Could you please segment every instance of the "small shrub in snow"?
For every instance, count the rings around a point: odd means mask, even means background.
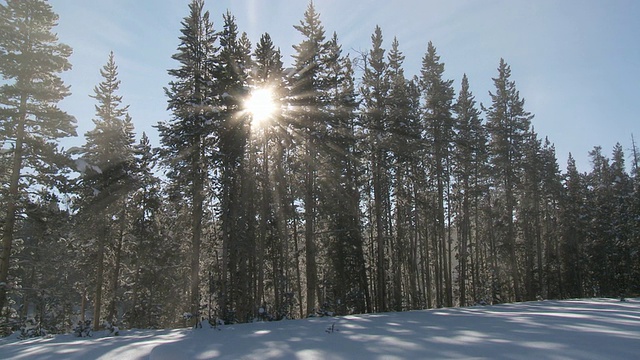
[[[108,336],[118,336],[119,334],[119,328],[115,325],[107,321],[106,320],[103,324],[103,325],[109,332]]]
[[[46,330],[42,328],[40,322],[39,322],[32,318],[28,318],[25,322],[20,328],[20,332],[19,339],[25,339],[37,337],[43,337],[47,335]]]
[[[85,320],[84,322],[80,321],[78,321],[77,325],[73,328],[74,334],[78,337],[91,337],[92,335],[91,324],[91,320]]]
[[[335,322],[330,325],[332,326],[327,327],[325,330],[325,332],[330,333],[338,332],[339,330],[340,329],[336,329]]]

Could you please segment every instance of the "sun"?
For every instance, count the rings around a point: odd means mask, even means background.
[[[269,88],[257,88],[252,91],[249,98],[245,102],[245,108],[252,118],[252,126],[261,126],[264,122],[272,117],[276,111],[277,107],[273,91]]]

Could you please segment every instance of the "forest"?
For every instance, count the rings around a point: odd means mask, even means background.
[[[220,28],[215,28],[203,0],[193,0],[185,10],[170,76],[165,92],[171,118],[156,125],[160,146],[152,146],[148,133],[136,134],[126,101],[119,93],[117,54],[109,54],[90,99],[95,105],[94,128],[86,133],[83,146],[63,150],[59,140],[76,135],[76,119],[57,105],[71,93],[59,75],[70,70],[71,48],[58,40],[53,30],[59,18],[45,0],[8,0],[0,6],[0,233],[0,332],[6,334],[30,317],[51,333],[68,332],[78,320],[92,319],[96,330],[106,321],[128,328],[165,328],[191,326],[201,319],[231,323],[552,299],[630,296],[640,294],[640,156],[632,134],[630,151],[619,144],[609,151],[595,145],[590,153],[591,171],[580,173],[571,154],[561,170],[552,141],[534,131],[534,114],[527,109],[506,61],[499,59],[488,104],[477,104],[465,74],[458,85],[444,77],[444,65],[434,44],[428,42],[418,76],[405,75],[400,41],[385,38],[380,27],[375,28],[368,51],[351,55],[342,49],[337,33],[327,34],[312,1],[293,30],[304,39],[298,44],[274,44],[267,32],[253,45],[230,12],[223,14]],[[286,66],[279,45],[295,48],[291,66]]]

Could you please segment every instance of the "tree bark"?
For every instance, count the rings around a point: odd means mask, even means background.
[[[313,144],[313,140],[309,139],[307,145],[306,161],[305,198],[305,236],[306,272],[307,284],[306,288],[307,304],[306,308],[307,314],[311,314],[316,306],[316,300],[315,293],[317,290],[317,276],[314,228],[315,204],[315,193],[314,189],[315,185],[315,170],[312,162],[315,161],[315,148]]]
[[[117,319],[117,295],[121,263],[122,251],[123,240],[126,222],[126,204],[123,204],[120,216],[119,232],[115,250],[115,262],[113,271],[112,286],[112,297],[111,302],[109,306],[109,312],[107,316],[107,321],[114,323]]]
[[[200,161],[201,159],[200,154],[201,148],[196,149],[198,155],[193,165],[194,169],[193,191],[192,195],[193,201],[192,224],[191,272],[190,291],[190,303],[191,313],[193,317],[193,326],[197,325],[199,318],[199,290],[200,280],[199,276],[200,266],[200,252],[202,228],[203,202],[203,176]]]
[[[15,149],[12,164],[6,213],[3,226],[2,252],[0,259],[0,316],[6,303],[7,289],[9,288],[8,277],[13,239],[13,235],[15,230],[15,222],[19,199],[19,184],[24,154],[24,147],[23,149],[26,121],[26,108],[27,96],[23,94],[20,101],[20,106],[18,114],[18,121],[16,133]]]
[[[102,226],[102,231],[99,236],[98,241],[97,266],[96,274],[95,295],[94,299],[93,326],[93,331],[98,331],[100,327],[100,322],[102,302],[102,289],[104,277],[104,257],[105,247],[107,238],[108,228],[104,223]]]

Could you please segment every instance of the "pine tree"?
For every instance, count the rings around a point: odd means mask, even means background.
[[[561,229],[557,221],[560,211],[560,205],[563,190],[562,185],[562,177],[556,157],[555,147],[550,141],[546,137],[541,148],[540,156],[541,164],[541,231],[541,241],[537,243],[537,254],[538,268],[542,268],[543,260],[546,265],[545,282],[542,275],[538,280],[538,285],[541,289],[546,283],[547,288],[546,291],[548,297],[555,298],[562,297],[566,293],[564,276],[562,273],[562,252],[560,239]],[[546,246],[546,253],[542,252]]]
[[[475,98],[470,90],[467,75],[463,74],[461,89],[454,107],[456,115],[454,125],[455,133],[454,137],[453,164],[453,171],[459,194],[459,221],[458,225],[459,251],[459,276],[460,306],[466,306],[468,297],[467,284],[469,278],[468,265],[470,261],[473,265],[473,258],[470,259],[470,251],[478,252],[478,228],[475,229],[475,242],[472,242],[473,227],[472,220],[478,205],[477,188],[482,180],[482,175],[479,168],[484,162],[483,156],[485,151],[486,138],[480,117],[480,112],[476,107]],[[474,291],[472,299],[476,299],[477,291]],[[475,285],[476,281],[470,282]]]
[[[499,206],[500,221],[501,225],[496,229],[507,257],[508,273],[512,280],[512,287],[516,302],[521,300],[520,277],[518,269],[516,242],[517,233],[514,218],[517,201],[517,191],[520,184],[524,158],[524,146],[532,115],[524,110],[524,99],[521,99],[514,82],[510,80],[511,74],[511,67],[501,58],[498,70],[498,77],[493,79],[496,90],[494,94],[489,92],[492,102],[489,108],[483,108],[487,115],[487,127],[490,137],[489,150],[495,189],[499,190],[497,198]]]
[[[371,38],[372,42],[372,48],[365,57],[364,73],[360,90],[363,98],[363,124],[368,138],[367,161],[370,167],[370,178],[373,203],[373,218],[371,222],[374,227],[376,251],[375,269],[376,273],[375,293],[377,311],[386,311],[388,307],[386,275],[386,239],[388,232],[387,206],[389,197],[388,176],[388,146],[386,136],[388,125],[386,121],[386,100],[389,88],[386,75],[388,65],[385,60],[385,51],[382,47],[383,38],[381,28],[377,25]]]
[[[93,329],[97,330],[100,324],[104,283],[106,283],[104,274],[105,252],[111,248],[114,254],[111,284],[111,300],[106,321],[112,321],[115,316],[117,293],[122,252],[123,230],[126,223],[126,204],[128,195],[134,187],[133,174],[134,169],[133,146],[134,141],[133,126],[127,112],[128,106],[122,106],[122,96],[117,94],[120,83],[113,53],[111,51],[107,64],[99,71],[104,79],[95,89],[92,97],[98,102],[95,106],[96,116],[93,121],[96,127],[86,134],[86,143],[83,148],[83,157],[76,162],[83,175],[81,179],[82,203],[82,210],[84,218],[94,225],[85,233],[97,239],[97,265],[95,281],[94,320]]]
[[[388,67],[386,75],[389,86],[389,92],[387,100],[388,118],[390,132],[389,145],[394,176],[393,183],[395,206],[395,236],[391,247],[393,263],[392,267],[393,277],[393,308],[397,311],[401,311],[403,307],[403,266],[408,265],[406,260],[411,258],[409,250],[410,218],[411,207],[409,173],[412,164],[415,160],[416,141],[420,133],[416,129],[417,121],[410,116],[411,108],[411,98],[409,94],[409,83],[405,77],[402,65],[405,58],[399,48],[399,41],[394,37],[388,56]]]
[[[133,328],[151,328],[165,326],[175,321],[175,314],[171,313],[180,305],[182,298],[176,295],[176,286],[165,286],[165,284],[176,284],[181,281],[179,269],[183,267],[179,241],[168,235],[174,230],[164,224],[172,223],[169,208],[174,206],[162,198],[160,179],[155,176],[153,167],[156,159],[148,137],[144,132],[139,142],[134,147],[135,161],[135,182],[138,186],[131,195],[128,206],[129,230],[132,244],[128,248],[129,258],[122,277],[127,280],[125,286],[124,307],[126,311],[122,317],[126,325]]]
[[[249,72],[251,68],[250,49],[246,35],[239,35],[235,17],[228,11],[224,16],[223,30],[219,34],[220,50],[216,72],[218,87],[216,96],[220,97],[221,105],[219,137],[219,148],[221,180],[221,196],[223,250],[222,289],[223,296],[222,303],[223,314],[233,310],[241,321],[253,313],[253,306],[250,294],[253,288],[251,284],[253,274],[250,270],[252,259],[251,255],[255,248],[255,233],[254,222],[256,210],[251,198],[255,185],[247,174],[247,169],[253,165],[253,159],[246,160],[246,156],[253,156],[246,152],[250,131],[249,117],[242,111],[243,103],[248,94],[249,86]]]
[[[321,97],[322,88],[321,72],[324,65],[323,61],[326,51],[325,32],[320,20],[320,14],[316,12],[313,2],[311,0],[304,14],[304,19],[294,27],[303,37],[302,43],[294,46],[294,72],[290,78],[290,101],[295,110],[291,115],[294,120],[293,127],[300,132],[301,136],[300,142],[304,144],[303,164],[304,184],[303,198],[305,219],[305,234],[306,302],[306,314],[311,314],[318,304],[318,271],[316,261],[317,248],[315,232],[317,191],[316,177],[318,164],[316,164],[318,142],[323,126],[323,115],[319,110],[323,105]]]
[[[451,234],[446,231],[451,215],[450,210],[446,209],[445,204],[448,200],[450,189],[450,173],[451,161],[450,150],[453,139],[453,112],[454,91],[452,87],[452,80],[443,80],[444,66],[436,52],[435,46],[429,41],[427,52],[423,58],[422,63],[420,83],[423,91],[424,101],[423,116],[428,142],[432,143],[430,149],[432,160],[429,165],[429,175],[436,180],[436,204],[437,208],[436,219],[436,232],[434,240],[434,247],[437,251],[436,272],[436,291],[438,305],[453,306],[453,295],[451,263],[452,263]],[[445,217],[449,220],[445,222]]]
[[[574,158],[569,154],[566,173],[564,175],[564,188],[563,195],[560,205],[559,221],[561,229],[561,241],[563,272],[565,275],[565,281],[566,297],[585,297],[586,269],[586,260],[585,248],[587,235],[586,230],[588,227],[588,219],[585,205],[587,188],[584,175],[578,172]]]
[[[625,295],[629,290],[633,281],[630,276],[632,265],[631,260],[634,255],[631,222],[630,218],[633,214],[632,205],[633,184],[625,168],[624,153],[620,144],[615,145],[611,160],[602,154],[602,150],[598,145],[589,153],[592,163],[592,171],[587,175],[589,189],[587,203],[589,224],[587,232],[586,252],[589,259],[589,279],[596,295],[616,296]]]
[[[408,191],[407,211],[409,227],[412,231],[411,236],[411,243],[408,249],[409,263],[409,286],[411,295],[411,309],[419,309],[431,305],[431,276],[428,269],[429,257],[425,236],[426,204],[425,197],[429,179],[425,176],[424,161],[426,157],[426,143],[423,138],[424,130],[424,124],[420,121],[422,116],[421,91],[418,77],[415,76],[405,84],[408,101],[408,110],[407,115],[412,125],[410,132],[412,141],[407,142],[412,153],[410,157],[406,159],[408,166],[406,179],[410,185]]]
[[[320,187],[322,196],[321,206],[323,214],[329,218],[329,228],[330,234],[327,254],[330,265],[330,299],[336,311],[341,314],[350,313],[362,313],[371,308],[367,282],[364,255],[364,242],[362,236],[360,222],[360,195],[358,191],[358,165],[356,157],[355,112],[358,104],[356,98],[353,68],[351,58],[342,56],[342,50],[335,33],[328,44],[325,76],[327,88],[325,94],[327,106],[325,110],[327,115],[326,134],[321,145],[326,159],[323,171],[323,180]]]
[[[15,242],[14,251],[21,262],[12,265],[12,273],[21,280],[21,287],[15,290],[15,294],[21,295],[21,299],[15,298],[20,318],[35,317],[39,319],[41,327],[49,333],[58,333],[64,329],[69,317],[73,315],[75,295],[74,282],[78,280],[80,274],[66,260],[69,256],[68,248],[71,230],[69,213],[65,210],[61,210],[58,196],[44,189],[39,191],[39,197],[37,201],[28,203],[23,216],[20,230],[16,233],[20,240]]]
[[[216,132],[219,128],[220,96],[215,97],[213,93],[217,86],[213,73],[216,63],[217,48],[215,47],[216,35],[209,17],[209,12],[203,10],[204,0],[193,0],[189,6],[189,15],[183,19],[178,52],[171,57],[180,63],[180,67],[168,71],[173,78],[165,92],[168,98],[168,106],[174,118],[169,122],[162,122],[157,125],[163,147],[160,153],[164,163],[169,169],[167,175],[172,182],[170,191],[187,199],[190,222],[190,293],[189,310],[194,316],[194,322],[199,311],[200,297],[200,250],[202,238],[203,206],[205,199],[204,188],[210,180],[208,172],[215,154],[210,153],[215,150],[218,139]]]
[[[630,202],[629,214],[631,237],[631,245],[634,250],[640,249],[640,221],[637,221],[640,217],[640,154],[633,135],[631,136],[632,144],[632,164],[631,175],[633,183],[633,193]],[[634,281],[630,285],[630,291],[636,292],[640,291],[640,251],[632,251],[631,270],[631,278]]]
[[[612,220],[610,236],[614,241],[615,251],[612,263],[615,267],[615,291],[617,292],[611,295],[624,295],[629,292],[631,282],[630,273],[632,252],[633,252],[631,243],[632,205],[633,183],[626,170],[625,159],[625,155],[620,143],[616,143],[613,150],[611,161],[611,184],[613,208]]]
[[[272,284],[273,294],[270,302],[268,296],[266,302],[272,303],[277,317],[291,316],[293,287],[294,281],[291,277],[291,263],[288,236],[289,188],[285,173],[285,146],[290,140],[282,113],[281,106],[286,97],[285,80],[281,52],[275,46],[269,34],[265,33],[261,37],[254,52],[252,75],[252,84],[255,91],[266,91],[275,103],[275,111],[252,127],[252,133],[257,153],[262,153],[262,162],[256,172],[258,185],[261,189],[259,235],[259,243],[257,247],[258,287],[256,297],[256,308],[260,308],[268,290],[264,284],[270,280]]]
[[[523,233],[525,273],[524,283],[526,300],[534,300],[537,295],[542,295],[544,274],[543,270],[542,239],[542,186],[543,167],[542,162],[542,143],[533,129],[526,136],[524,147],[524,154],[522,188],[518,209],[518,218],[517,225]]]
[[[52,29],[57,23],[58,17],[46,2],[39,0],[9,0],[4,4],[0,4],[0,72],[4,83],[0,90],[0,118],[4,123],[0,132],[0,142],[4,148],[10,144],[6,155],[10,157],[7,182],[2,184],[8,188],[5,201],[2,231],[2,252],[0,258],[0,313],[5,309],[8,284],[14,281],[9,276],[10,257],[16,229],[16,220],[26,199],[27,187],[38,184],[53,187],[58,185],[56,176],[67,159],[57,150],[56,139],[75,135],[75,119],[59,108],[56,104],[69,95],[69,89],[57,75],[72,68],[67,59],[72,51],[69,46],[59,43]]]
[[[588,220],[586,248],[588,259],[589,281],[588,283],[593,290],[595,296],[618,296],[615,275],[617,265],[613,261],[617,250],[614,238],[611,234],[612,226],[615,222],[614,216],[615,208],[614,195],[612,189],[613,177],[611,171],[610,159],[603,154],[601,146],[596,146],[589,153],[593,167],[587,177],[587,185],[590,191],[587,198]]]

